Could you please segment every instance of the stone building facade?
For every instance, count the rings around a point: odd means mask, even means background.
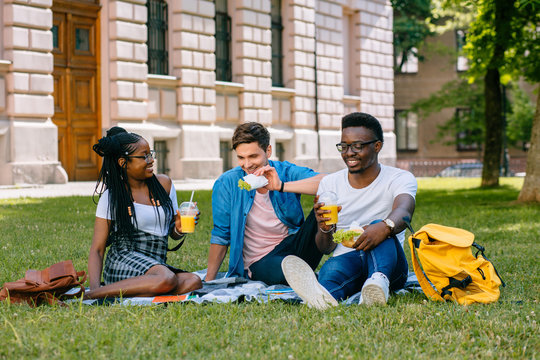
[[[395,164],[392,27],[392,9],[388,0],[230,0],[226,1],[184,0],[3,0],[0,12],[0,185],[27,183],[54,183],[96,179],[101,161],[91,148],[110,126],[118,125],[144,136],[158,153],[158,171],[168,173],[173,179],[214,178],[235,164],[230,141],[234,129],[240,122],[257,121],[268,127],[271,133],[274,158],[293,162],[327,172],[344,167],[335,147],[340,137],[340,119],[346,112],[359,111],[371,113],[381,121],[385,134],[385,145],[379,159],[388,164]],[[223,64],[216,60],[217,42],[224,29],[218,14],[227,20],[229,75],[224,81],[219,74]],[[281,72],[278,84],[275,79],[276,71]]]

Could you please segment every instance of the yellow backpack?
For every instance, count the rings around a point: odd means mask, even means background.
[[[494,266],[484,255],[484,248],[474,242],[474,234],[466,230],[434,224],[427,224],[415,233],[408,223],[412,235],[407,238],[410,246],[413,268],[422,289],[428,298],[435,301],[451,300],[463,305],[475,303],[491,303],[497,301],[500,295],[499,288],[501,284],[505,286]],[[477,251],[473,257],[471,246],[475,247]]]

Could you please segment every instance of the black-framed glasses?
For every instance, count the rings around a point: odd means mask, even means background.
[[[150,152],[149,153],[145,155],[135,156],[124,156],[127,158],[139,158],[144,159],[147,164],[150,164],[152,160],[155,160],[156,158],[156,153],[154,150],[150,150]]]
[[[337,150],[341,153],[347,153],[349,146],[354,153],[359,153],[363,151],[364,147],[368,145],[376,142],[380,140],[377,139],[369,141],[365,142],[357,141],[353,142],[350,144],[348,144],[344,142],[336,144],[336,146]]]

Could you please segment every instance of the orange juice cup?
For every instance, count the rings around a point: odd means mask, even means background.
[[[330,214],[325,214],[325,217],[330,217],[330,219],[325,222],[326,225],[330,225],[337,224],[338,220],[338,214],[337,195],[333,192],[329,191],[325,191],[319,195],[319,202],[325,204],[321,208],[321,210],[330,210]]]
[[[199,210],[196,205],[192,202],[183,202],[179,208],[181,220],[182,233],[193,233],[195,230],[195,218]]]
[[[195,216],[185,215],[181,215],[181,222],[182,232],[185,233],[193,233],[195,229]]]
[[[328,210],[332,211],[328,214],[324,214],[327,216],[325,217],[330,217],[330,220],[328,220],[324,223],[327,225],[330,225],[337,224],[338,218],[338,205],[326,205],[321,207],[322,210]]]

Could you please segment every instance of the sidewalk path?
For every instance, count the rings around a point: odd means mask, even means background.
[[[69,182],[65,184],[26,185],[18,185],[0,186],[0,199],[28,197],[34,198],[51,197],[76,196],[92,196],[97,182],[93,181],[91,182]],[[176,190],[211,190],[215,180],[194,179],[188,180],[176,180],[174,183]]]

